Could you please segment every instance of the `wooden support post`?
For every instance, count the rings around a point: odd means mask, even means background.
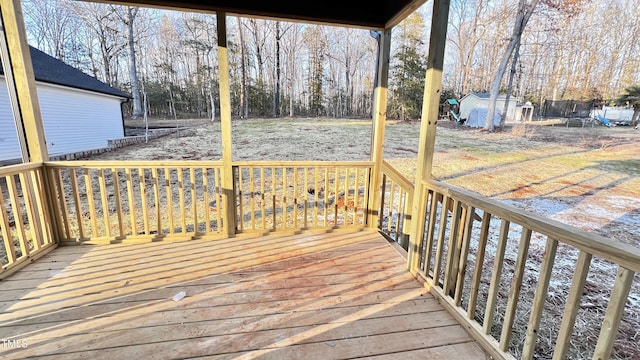
[[[391,27],[383,31],[379,39],[377,77],[378,81],[374,90],[374,99],[373,124],[371,146],[371,160],[374,164],[369,185],[370,187],[368,202],[368,211],[367,222],[370,228],[377,228],[380,214],[378,212],[381,207],[380,192],[380,187],[384,146],[384,135],[386,118],[387,102],[388,77],[390,54]]]
[[[236,216],[233,172],[232,163],[233,159],[232,152],[231,129],[231,106],[230,95],[229,72],[226,26],[226,14],[218,11],[217,16],[218,53],[219,75],[220,107],[222,147],[222,161],[223,161],[221,182],[222,186],[222,205],[224,230],[227,236],[231,236],[235,234],[236,224]]]
[[[20,130],[24,129],[26,148],[22,152],[28,154],[28,159],[22,159],[26,162],[42,162],[48,160],[48,154],[37,94],[29,47],[27,41],[20,0],[0,0],[0,9],[2,17],[2,27],[5,36],[6,42],[9,58],[2,61],[5,65],[9,59],[10,66],[4,66],[5,73],[9,84],[13,83],[16,97],[17,107],[13,104],[14,110],[19,110],[18,114],[13,115],[17,118],[16,125]]]
[[[414,274],[418,271],[419,263],[419,254],[420,240],[424,231],[428,190],[423,181],[431,179],[433,155],[435,145],[436,125],[438,115],[442,82],[442,72],[447,29],[450,0],[434,0],[430,41],[424,92],[420,133],[415,182],[413,205],[411,213],[414,220],[411,224],[410,243],[408,254],[408,269]]]

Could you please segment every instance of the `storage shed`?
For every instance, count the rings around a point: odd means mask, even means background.
[[[65,154],[107,147],[107,140],[124,137],[124,131],[121,104],[129,98],[127,94],[96,79],[33,47],[30,47],[37,91],[41,109],[47,147],[51,155]],[[4,72],[0,63],[0,161],[4,162],[21,159],[21,152],[10,103],[8,90]]]
[[[460,117],[463,119],[468,119],[472,110],[476,108],[488,109],[490,94],[488,93],[471,93],[464,96],[460,101]],[[509,103],[506,120],[507,122],[514,121],[515,115],[516,103],[519,101],[515,98],[511,97]],[[496,111],[500,114],[502,113],[506,99],[506,95],[500,94],[498,97],[496,104]]]

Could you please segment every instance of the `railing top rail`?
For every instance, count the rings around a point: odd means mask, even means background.
[[[175,168],[176,167],[182,167],[186,168],[191,167],[199,168],[204,167],[222,167],[222,161],[197,160],[149,160],[105,161],[75,161],[49,161],[44,163],[46,166],[64,168],[127,168],[150,167],[160,168],[167,167]]]
[[[629,245],[612,241],[603,237],[559,222],[491,199],[484,198],[470,191],[436,181],[424,181],[428,187],[447,196],[460,200],[470,205],[488,212],[499,217],[526,227],[531,230],[545,235],[558,241],[568,244],[586,252],[618,264],[635,272],[640,272],[640,249]]]
[[[34,163],[27,163],[12,165],[4,166],[0,167],[0,176],[8,176],[18,174],[22,172],[39,168],[43,166],[43,163],[38,162]]]
[[[233,162],[233,166],[252,167],[305,167],[309,168],[316,167],[370,167],[374,165],[374,163],[370,161],[272,161],[268,160],[262,161],[237,161]]]
[[[397,183],[406,190],[413,191],[415,187],[412,181],[407,178],[391,165],[387,161],[383,160],[382,167],[382,171],[387,175],[395,182]]]

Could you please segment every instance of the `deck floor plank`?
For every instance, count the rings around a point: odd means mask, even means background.
[[[486,355],[466,332],[426,289],[405,270],[405,261],[378,233],[367,231],[256,236],[212,240],[202,239],[185,242],[162,242],[97,246],[61,247],[0,283],[0,338],[25,341],[27,348],[0,348],[0,355],[7,359],[31,357],[76,359],[151,358],[168,359],[193,358],[232,359],[345,359],[367,357],[386,359],[451,358],[452,352],[463,359],[486,359]],[[172,296],[183,290],[188,295],[180,301],[173,301]]]

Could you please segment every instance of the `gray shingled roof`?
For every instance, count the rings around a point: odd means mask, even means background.
[[[43,82],[71,87],[126,98],[130,98],[130,96],[120,90],[110,86],[59,60],[31,46],[30,51],[34,71],[35,79]],[[0,74],[4,74],[1,62],[0,64]]]

